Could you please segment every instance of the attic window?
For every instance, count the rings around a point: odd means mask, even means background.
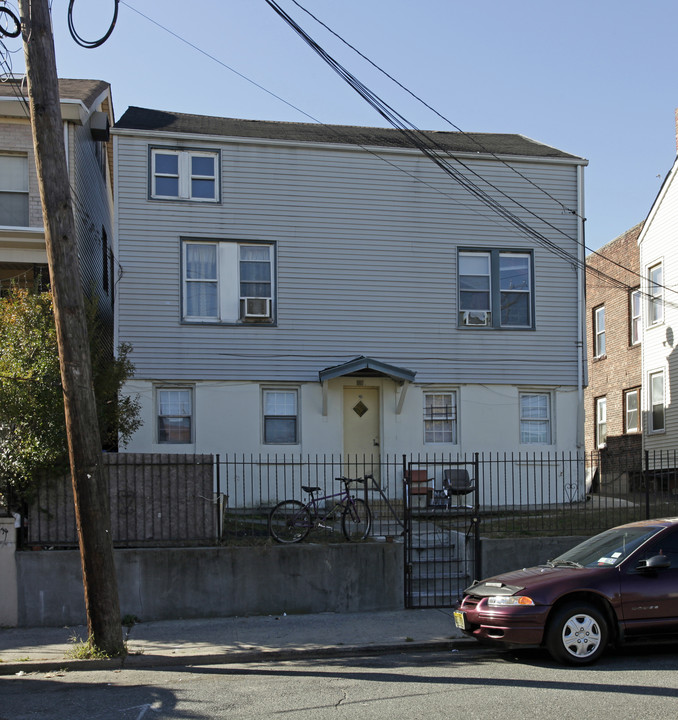
[[[152,149],[151,154],[151,197],[159,199],[178,199],[205,202],[216,202],[219,198],[218,165],[219,153],[215,151],[192,151],[161,149]]]

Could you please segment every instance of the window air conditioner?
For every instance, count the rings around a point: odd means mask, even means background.
[[[271,314],[271,298],[243,297],[241,300],[241,316],[243,319],[252,318],[270,318]]]
[[[474,311],[463,311],[461,314],[461,321],[462,325],[471,326],[485,326],[489,325],[490,319],[490,311]]]

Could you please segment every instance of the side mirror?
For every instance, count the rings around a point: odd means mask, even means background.
[[[671,560],[667,556],[661,555],[657,555],[645,560],[641,560],[636,569],[640,571],[666,569],[671,567]]]

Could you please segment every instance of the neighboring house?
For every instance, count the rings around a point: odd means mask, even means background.
[[[112,321],[116,267],[112,251],[113,223],[112,143],[108,143],[110,130],[114,117],[109,83],[97,80],[60,79],[59,86],[67,160],[72,197],[83,290],[89,296],[98,295],[101,320],[112,328]],[[46,287],[49,283],[43,220],[33,146],[25,79],[12,78],[0,83],[0,291],[6,292],[12,284],[28,287]]]
[[[486,451],[547,453],[582,449],[585,367],[582,219],[584,160],[519,135],[436,132],[426,135],[454,155],[456,170],[530,226],[520,231],[463,188],[392,129],[254,121],[179,114],[132,107],[115,124],[117,253],[123,270],[115,303],[118,340],[132,342],[136,376],[126,389],[141,396],[143,425],[126,450],[137,452],[187,452],[366,457],[397,453],[448,454]]]
[[[642,442],[642,428],[640,408],[641,388],[642,299],[640,285],[638,237],[643,227],[642,222],[587,257],[586,313],[587,319],[587,342],[589,350],[589,382],[586,392],[586,449],[588,453],[603,450],[610,454],[640,454]]]
[[[656,460],[666,467],[678,467],[673,456],[678,445],[678,405],[675,400],[678,396],[678,339],[675,334],[678,323],[678,255],[676,251],[676,240],[678,236],[678,157],[665,179],[645,222],[639,241],[642,279],[644,326],[642,349],[642,371],[643,387],[642,400],[643,430],[643,447],[652,454],[667,450],[670,455]],[[677,147],[678,151],[678,114],[677,110]]]

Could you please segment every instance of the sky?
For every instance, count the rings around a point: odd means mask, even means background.
[[[678,105],[678,58],[675,51],[678,3],[673,0],[356,0],[282,0],[277,1],[324,49],[419,129],[453,130],[439,114],[465,132],[518,133],[589,160],[585,173],[586,246],[596,250],[645,218],[676,155],[676,109]],[[70,36],[67,21],[68,0],[51,0],[59,77],[103,79],[111,83],[116,119],[131,105],[178,112],[252,119],[386,127],[387,122],[315,55],[263,0],[120,0],[117,22],[109,39],[98,49],[81,49]],[[73,18],[76,31],[88,41],[104,36],[113,16],[114,0],[75,0]],[[390,81],[308,15],[299,4],[438,112],[434,113]],[[15,73],[24,72],[20,40],[5,39]]]

